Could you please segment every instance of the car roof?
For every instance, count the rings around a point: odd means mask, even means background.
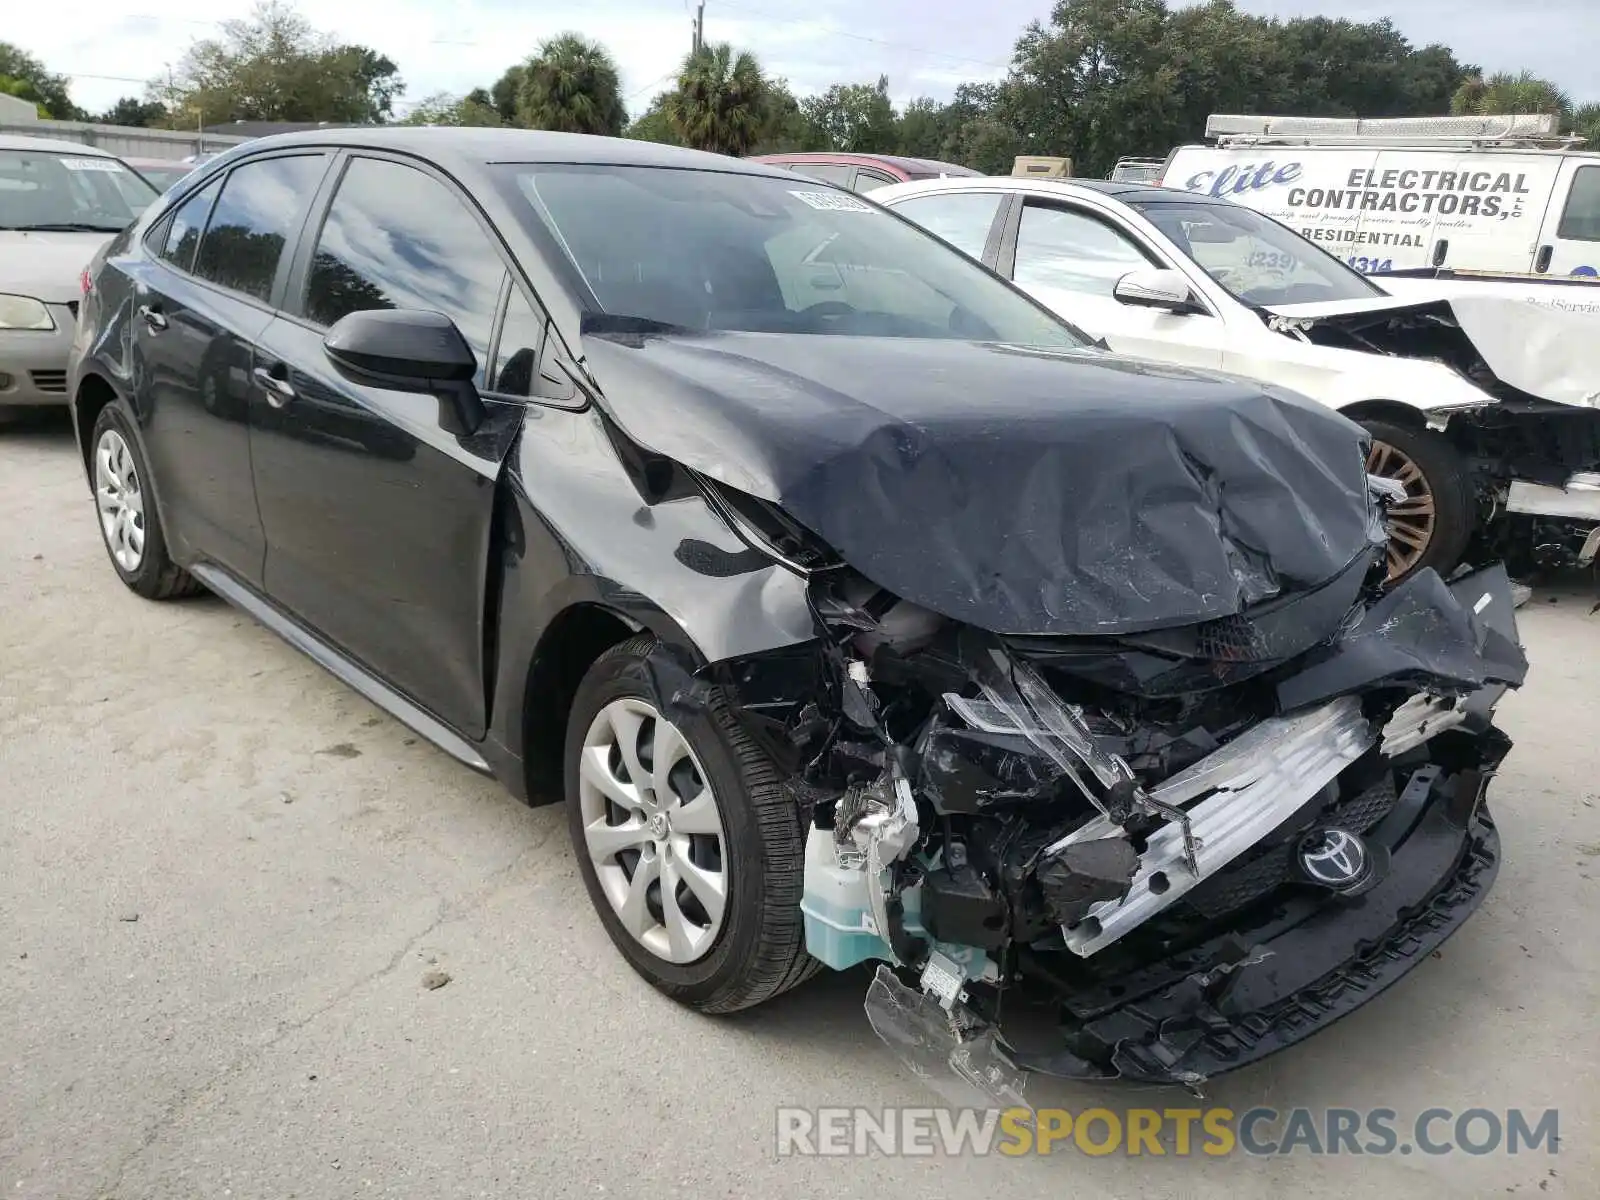
[[[437,162],[477,166],[499,163],[552,164],[582,164],[691,169],[791,178],[780,169],[741,159],[635,139],[520,129],[462,127],[356,127],[321,128],[253,139],[232,149],[249,153],[277,148],[322,146],[377,149],[411,154]]]
[[[31,150],[73,154],[79,156],[113,158],[118,157],[102,149],[84,144],[65,140],[40,137],[11,135],[0,135],[0,150],[17,151]]]
[[[908,156],[847,152],[797,152],[752,156],[748,161],[782,163],[828,163],[844,165],[887,165],[908,173],[938,174],[942,172],[959,172],[961,178],[978,174],[961,165],[942,161]]]
[[[879,201],[890,203],[903,196],[926,195],[944,191],[981,191],[999,186],[1002,190],[1023,193],[1081,195],[1087,192],[1129,203],[1160,202],[1197,202],[1228,203],[1207,196],[1141,183],[1095,179],[1045,178],[1018,176],[965,176],[937,179],[915,180],[874,191],[872,196]]]

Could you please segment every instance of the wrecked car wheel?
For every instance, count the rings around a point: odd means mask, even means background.
[[[696,711],[664,717],[646,661],[656,641],[644,634],[612,648],[595,662],[580,685],[569,719],[565,761],[566,794],[573,845],[587,889],[609,935],[633,967],[662,992],[705,1012],[730,1012],[766,1001],[807,978],[817,966],[805,951],[799,906],[803,877],[803,832],[795,804],[779,787],[778,775],[762,752],[734,722],[720,694]]]
[[[1389,503],[1386,513],[1388,578],[1391,585],[1428,566],[1446,575],[1458,562],[1472,533],[1474,500],[1465,465],[1452,445],[1433,433],[1375,420],[1362,421],[1374,439],[1368,457],[1368,473],[1400,483],[1406,490],[1406,500]]]

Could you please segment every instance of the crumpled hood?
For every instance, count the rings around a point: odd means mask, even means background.
[[[1484,295],[1461,295],[1418,301],[1388,296],[1340,302],[1269,306],[1266,311],[1276,316],[1363,331],[1396,320],[1435,319],[1457,327],[1498,380],[1523,392],[1549,401],[1584,407],[1600,407],[1600,329],[1591,315],[1558,310],[1526,300]],[[1404,338],[1387,338],[1383,347],[1403,356],[1407,353]],[[1435,349],[1419,343],[1417,357],[1431,357]]]
[[[107,233],[68,232],[32,232],[0,230],[0,293],[28,296],[49,304],[65,304],[80,299],[80,276],[98,250],[115,235]]]
[[[1368,549],[1371,528],[1361,429],[1320,405],[1243,382],[1090,351],[1047,353],[970,342],[739,333],[617,337],[590,333],[582,347],[606,409],[633,441],[731,486],[778,503],[877,585],[946,616],[1003,634],[1116,635],[1231,616],[1263,598],[1320,586]]]

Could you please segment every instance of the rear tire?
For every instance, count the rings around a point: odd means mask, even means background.
[[[1428,567],[1446,576],[1462,558],[1476,524],[1476,500],[1465,462],[1457,450],[1440,434],[1373,419],[1360,422],[1371,434],[1374,442],[1368,461],[1368,472],[1401,482],[1407,487],[1408,500],[1390,504],[1387,524],[1390,535],[1388,565],[1391,586]]]
[[[565,755],[565,790],[573,847],[586,888],[609,936],[633,968],[661,992],[707,1013],[726,1013],[760,1004],[797,985],[821,967],[805,950],[800,903],[803,884],[804,822],[772,763],[734,720],[719,690],[702,710],[670,722],[662,714],[646,661],[657,642],[648,634],[631,638],[600,655],[579,685],[570,714]],[[701,891],[711,876],[722,880],[722,904],[714,916],[687,885],[691,871]],[[681,819],[685,834],[672,824],[705,789],[715,811]],[[649,872],[633,907],[628,906],[641,871]],[[670,885],[674,899],[669,913],[661,888]],[[672,771],[655,772],[656,762],[675,762]],[[612,849],[618,841],[632,841],[628,849]]]
[[[97,523],[113,567],[126,587],[148,600],[167,600],[202,592],[201,584],[170,559],[153,496],[148,489],[150,472],[132,425],[115,402],[102,409],[91,432],[89,470],[95,493]]]

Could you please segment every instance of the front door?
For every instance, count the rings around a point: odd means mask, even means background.
[[[450,315],[484,364],[500,303],[510,283],[505,264],[474,207],[442,179],[414,165],[377,157],[350,157],[313,245],[306,246],[295,269],[295,294],[263,336],[257,368],[264,375],[252,401],[252,449],[258,502],[267,540],[265,591],[274,601],[449,726],[468,737],[481,737],[486,723],[486,621],[492,522],[499,470],[525,415],[523,405],[487,399],[488,421],[472,435],[452,435],[441,426],[438,398],[355,383],[335,370],[323,350],[324,332],[348,312],[371,309],[429,309]]]

